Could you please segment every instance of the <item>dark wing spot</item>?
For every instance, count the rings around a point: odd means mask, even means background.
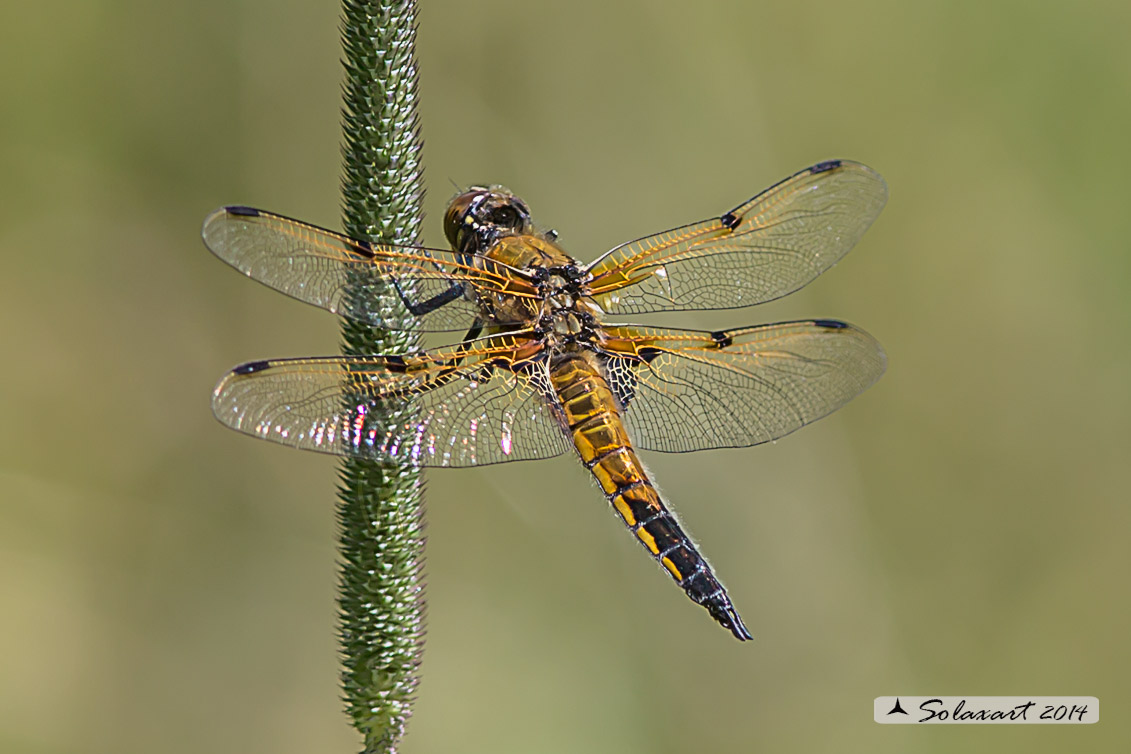
[[[649,346],[644,346],[637,349],[637,354],[645,363],[649,363],[665,352],[663,349]]]
[[[407,372],[407,365],[403,356],[395,355],[387,355],[382,358],[386,369],[393,374],[403,374]]]
[[[359,239],[350,239],[350,243],[354,250],[361,255],[370,258],[374,257],[375,255],[371,244],[367,241]]]
[[[844,329],[849,327],[849,325],[843,321],[828,319],[820,319],[816,320],[813,320],[813,324],[818,327],[829,329]]]
[[[710,333],[716,347],[721,348],[719,349],[725,348],[733,344],[733,337],[726,331],[717,331]]]
[[[257,209],[241,205],[225,206],[225,211],[229,214],[239,216],[256,217],[260,216],[260,212]]]
[[[233,368],[232,373],[238,375],[246,375],[262,371],[268,368],[270,364],[265,360],[260,360],[246,363]]]
[[[720,217],[720,221],[727,229],[734,230],[740,223],[740,218],[731,210]]]
[[[842,160],[829,160],[818,163],[810,168],[810,174],[817,174],[829,171],[840,167],[842,164]]]

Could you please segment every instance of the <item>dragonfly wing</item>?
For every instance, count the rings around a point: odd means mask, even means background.
[[[550,386],[544,360],[531,342],[509,335],[494,335],[448,349],[397,356],[304,358],[253,362],[236,368],[223,378],[213,393],[213,411],[221,422],[244,433],[300,448],[335,454],[378,459],[402,458],[416,465],[460,467],[557,456],[570,447],[546,396]]]
[[[887,198],[887,187],[880,175],[862,164],[836,160],[812,166],[783,181],[723,215],[618,246],[589,266],[589,293],[606,312],[620,314],[693,309],[717,309],[749,306],[784,296],[806,285],[834,264],[853,247],[882,210]]]
[[[779,438],[834,411],[877,381],[885,369],[886,357],[879,343],[862,329],[832,319],[782,323],[713,333],[624,326],[606,328],[607,373],[614,392],[625,407],[625,424],[638,447],[665,452],[681,452],[714,448],[750,446]]]
[[[428,331],[465,330],[480,313],[476,292],[503,292],[516,296],[534,295],[535,290],[524,275],[494,261],[437,249],[369,243],[276,214],[245,207],[225,207],[212,212],[203,223],[202,236],[207,247],[218,257],[256,280],[289,296],[356,320],[390,329],[402,329],[415,324]]]

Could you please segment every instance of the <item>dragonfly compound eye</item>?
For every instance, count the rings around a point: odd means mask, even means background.
[[[518,208],[512,205],[506,204],[492,209],[489,214],[489,220],[491,224],[504,228],[517,230],[522,228],[524,224],[524,219]]]
[[[445,233],[453,248],[464,252],[473,251],[475,246],[486,244],[503,235],[512,235],[528,232],[531,224],[529,211],[524,203],[502,187],[494,186],[489,188],[474,187],[452,199],[445,215]]]
[[[488,191],[480,203],[473,206],[470,210],[479,222],[496,234],[520,234],[530,231],[530,213],[525,203],[503,188],[497,186]]]
[[[469,231],[473,231],[474,217],[475,208],[480,205],[489,192],[485,189],[479,188],[473,188],[453,198],[445,212],[444,223],[445,235],[454,249],[461,249],[468,239]]]

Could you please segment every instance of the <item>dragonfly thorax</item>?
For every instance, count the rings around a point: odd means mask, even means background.
[[[558,312],[551,316],[551,325],[555,334],[559,336],[571,336],[575,337],[584,331],[585,327],[583,319],[578,312],[564,311]]]
[[[575,263],[548,267],[536,267],[534,271],[542,299],[542,303],[538,326],[544,335],[559,345],[589,340],[597,323],[594,314],[594,306],[584,297],[581,281],[584,273]]]
[[[538,266],[533,268],[534,277],[544,298],[550,298],[558,296],[567,296],[576,298],[582,291],[581,283],[584,273],[575,263],[546,267]]]
[[[596,324],[595,318],[581,307],[564,309],[551,309],[538,318],[535,329],[545,340],[547,346],[555,351],[574,344],[590,342],[594,337]]]

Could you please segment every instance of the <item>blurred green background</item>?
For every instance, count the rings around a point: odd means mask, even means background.
[[[1127,2],[640,2],[513,3],[424,2],[419,49],[430,217],[426,241],[440,244],[439,215],[455,184],[502,182],[521,194],[582,260],[627,239],[721,212],[797,169],[833,156],[866,161],[889,180],[891,203],[854,253],[803,292],[762,308],[680,317],[684,326],[721,327],[808,316],[842,317],[866,327],[887,347],[891,367],[879,384],[839,413],[770,447],[644,459],[726,582],[757,641],[742,646],[684,598],[632,540],[572,459],[429,474],[429,638],[418,707],[402,752],[1110,752],[1131,750],[1128,427],[1131,416],[1131,183],[1131,58]],[[221,203],[247,203],[338,227],[338,50],[335,3],[107,0],[0,8],[0,233],[3,388],[0,392],[0,752],[15,754],[355,752],[359,741],[339,710],[334,628],[334,460],[240,437],[211,419],[208,393],[225,368],[253,358],[335,353],[337,321],[252,283],[208,255],[197,235],[204,214]],[[891,694],[1098,695],[1103,719],[1096,726],[888,727],[871,722],[872,697]]]

